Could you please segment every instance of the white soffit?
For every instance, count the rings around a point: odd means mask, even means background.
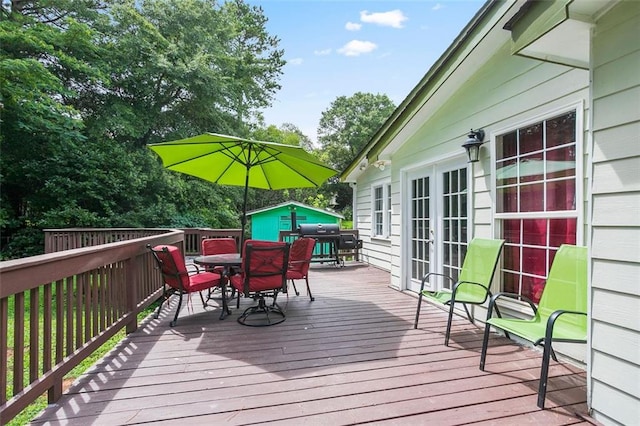
[[[518,54],[546,61],[564,64],[580,68],[589,69],[590,33],[591,23],[568,19],[521,50]]]

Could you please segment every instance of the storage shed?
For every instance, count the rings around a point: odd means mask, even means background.
[[[247,216],[251,218],[251,238],[270,241],[278,241],[279,237],[279,231],[285,230],[296,230],[298,225],[303,224],[339,224],[344,217],[337,213],[310,206],[293,201],[283,203],[268,207],[247,212]]]

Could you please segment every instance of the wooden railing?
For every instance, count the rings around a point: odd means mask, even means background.
[[[201,254],[201,240],[204,238],[219,238],[230,237],[235,238],[237,247],[240,247],[241,229],[222,229],[200,228],[182,229],[185,233],[185,249],[186,255],[193,256]]]
[[[184,252],[185,231],[166,230],[142,230],[140,234],[130,231],[99,232],[75,239],[59,234],[51,237],[49,247],[59,248],[61,244],[76,244],[89,246],[15,260],[0,262],[0,423],[7,423],[46,391],[50,404],[62,395],[64,376],[120,330],[133,331],[137,328],[137,315],[162,295],[162,279],[145,244],[177,244]]]
[[[336,249],[332,242],[320,239],[317,239],[312,258],[312,262],[336,262],[336,258],[342,261],[349,259],[359,261],[360,249],[356,247],[349,249],[339,249],[336,255],[335,251]],[[291,243],[296,240],[299,236],[298,232],[294,231],[279,231],[279,240]],[[352,235],[357,241],[359,238],[359,231],[352,229],[340,229],[340,235]]]
[[[94,246],[164,234],[169,230],[156,228],[147,229],[139,228],[106,228],[102,229],[68,228],[66,229],[45,229],[45,253],[50,253],[79,248]],[[241,229],[184,228],[184,243],[185,255],[190,256],[200,255],[201,243],[202,238],[234,237],[239,245]]]

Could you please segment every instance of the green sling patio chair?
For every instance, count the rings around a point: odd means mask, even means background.
[[[479,369],[484,371],[490,328],[491,326],[516,335],[536,345],[544,345],[537,404],[539,408],[544,409],[550,357],[558,361],[552,347],[552,342],[562,342],[585,343],[587,336],[587,248],[570,245],[562,245],[556,254],[537,308],[532,301],[523,296],[511,293],[499,293],[491,297],[484,335]],[[509,297],[527,301],[535,314],[532,319],[491,318],[491,309],[501,297]]]
[[[418,328],[418,323],[421,305],[423,298],[445,305],[449,305],[449,312],[444,345],[448,346],[455,303],[462,303],[470,323],[474,323],[473,317],[467,308],[467,304],[480,305],[484,304],[491,295],[490,288],[501,251],[505,240],[474,238],[468,245],[464,261],[457,281],[448,275],[435,273],[428,273],[422,279],[415,319],[414,328]],[[431,277],[441,276],[453,283],[453,290],[429,291],[423,289]],[[499,310],[496,315],[500,316]]]

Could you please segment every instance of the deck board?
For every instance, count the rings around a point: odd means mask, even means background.
[[[217,424],[340,425],[370,423],[389,425],[509,424],[532,423],[549,425],[586,424],[586,392],[584,371],[570,364],[551,362],[546,411],[537,409],[536,402],[541,353],[518,345],[498,335],[492,335],[485,373],[478,369],[483,330],[461,318],[455,319],[449,348],[443,345],[446,317],[444,310],[424,303],[418,330],[412,328],[417,298],[389,288],[389,273],[361,264],[338,268],[326,265],[313,265],[310,276],[315,302],[308,300],[303,284],[299,285],[300,297],[291,292],[278,300],[287,312],[287,321],[273,327],[257,328],[241,326],[234,320],[252,301],[242,299],[240,311],[232,301],[233,314],[220,322],[218,308],[203,310],[196,296],[183,310],[175,328],[168,327],[172,309],[165,309],[158,320],[151,318],[76,382],[57,403],[47,408],[33,423],[93,425],[138,424]]]

